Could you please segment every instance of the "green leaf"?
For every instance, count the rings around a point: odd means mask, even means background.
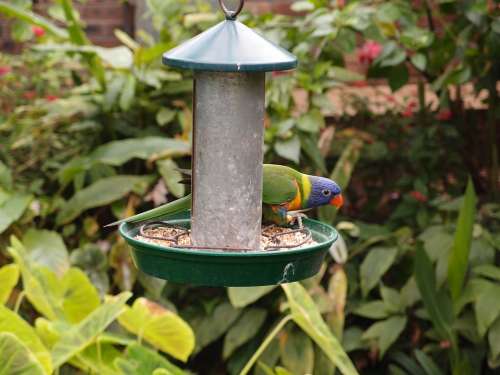
[[[77,268],[70,268],[61,280],[62,307],[66,318],[70,323],[78,323],[99,307],[100,303],[99,296],[97,291],[84,272]]]
[[[488,339],[490,350],[490,358],[495,361],[500,357],[500,318],[497,318],[495,322],[491,326],[488,333]]]
[[[364,80],[365,78],[364,76],[356,72],[337,66],[333,66],[329,69],[328,74],[328,78],[334,79],[338,81],[345,82],[352,82]]]
[[[124,313],[119,316],[118,320],[121,325],[129,331],[139,336],[156,348],[170,355],[179,360],[186,361],[193,351],[195,344],[195,339],[193,331],[190,327],[183,319],[159,305],[142,297],[134,301],[133,308],[127,307]]]
[[[0,268],[0,306],[6,303],[11,293],[13,288],[15,287],[18,282],[19,278],[19,269],[18,265],[14,264],[10,264]]]
[[[300,157],[300,150],[301,146],[299,137],[296,135],[290,139],[283,141],[277,141],[274,145],[274,149],[278,155],[284,158],[292,161],[298,164]]]
[[[401,333],[404,329],[406,325],[407,320],[406,316],[393,316],[385,320],[375,323],[366,330],[362,336],[363,340],[369,340],[373,339],[377,340],[380,352],[380,356],[383,357],[388,348],[395,342]]]
[[[452,249],[450,253],[448,267],[448,281],[453,301],[456,302],[461,293],[467,269],[473,229],[477,199],[471,179],[469,178],[466,190],[464,202],[460,210]]]
[[[362,292],[363,296],[367,296],[371,289],[377,285],[382,277],[394,262],[398,253],[397,248],[390,248],[377,247],[370,249],[368,254],[363,261],[360,267],[360,279]]]
[[[34,329],[24,320],[14,312],[4,306],[0,306],[0,333],[10,333],[16,336],[36,358],[44,370],[46,374],[51,374],[53,368],[50,354],[37,335]],[[0,360],[0,366],[5,363]]]
[[[495,266],[491,264],[483,264],[485,265],[480,265],[473,268],[472,272],[477,275],[487,277],[485,278],[490,278],[497,281],[500,281],[500,267]]]
[[[69,261],[68,252],[61,236],[57,232],[46,230],[39,230],[30,228],[22,238],[22,242],[29,258],[30,262],[33,262],[40,266],[44,266],[53,271],[56,275],[61,276],[69,269]]]
[[[164,107],[163,107],[157,112],[156,116],[156,120],[159,126],[164,126],[171,122],[175,119],[175,117],[177,114],[177,112],[171,109]]]
[[[154,156],[157,157],[161,156],[166,158],[171,157],[189,155],[191,151],[188,143],[180,140],[161,137],[152,137],[135,138],[110,142],[100,146],[96,149],[92,153],[89,157],[92,161],[115,166],[119,166],[133,158],[139,158],[145,160]]]
[[[20,218],[28,206],[32,198],[30,195],[20,194],[16,194],[9,196],[4,200],[0,201],[0,234],[4,231],[14,222]]]
[[[156,370],[160,368],[169,371],[168,373],[174,375],[185,375],[186,373],[179,368],[168,361],[168,360],[152,350],[135,343],[128,346],[126,350],[125,355],[115,360],[115,365],[117,369],[119,369],[121,374],[126,375],[151,374]]]
[[[478,334],[482,337],[490,326],[500,315],[500,297],[500,286],[498,283],[488,282],[483,282],[476,290],[474,309],[475,310],[478,329]]]
[[[2,332],[0,335],[0,374],[5,375],[44,375],[49,373],[45,371],[40,363],[27,346],[22,343],[15,335],[7,332]]]
[[[294,373],[299,374],[311,374],[314,367],[314,351],[312,341],[303,331],[296,329],[287,329],[280,338],[281,363],[287,368],[293,369]]]
[[[245,287],[231,287],[227,288],[227,291],[229,300],[234,307],[239,308],[244,307],[256,301],[276,288],[276,285],[269,286]]]
[[[321,153],[317,143],[317,136],[312,133],[301,133],[300,135],[301,147],[305,153],[312,161],[312,166],[316,168],[323,174],[327,174],[326,166],[325,165],[325,161]]]
[[[121,109],[125,111],[129,110],[135,98],[136,83],[136,79],[132,74],[128,74],[120,96],[119,104]]]
[[[387,77],[389,85],[392,91],[396,91],[402,87],[408,82],[409,78],[409,73],[406,66],[403,62],[401,65],[391,66],[387,73]]]
[[[11,190],[12,186],[12,181],[13,183],[11,170],[1,161],[0,162],[0,188],[2,188],[8,191]]]
[[[310,111],[298,118],[297,123],[297,127],[301,130],[305,132],[314,133],[318,133],[325,125],[325,121],[323,116],[319,110]]]
[[[193,322],[193,327],[196,334],[196,352],[200,350],[212,342],[216,340],[227,331],[240,315],[243,311],[240,309],[236,309],[229,303],[225,302],[218,305],[210,316],[206,316],[197,322]]]
[[[133,176],[122,175],[118,176],[107,177],[99,180],[93,184],[77,192],[71,199],[67,201],[57,215],[56,222],[58,225],[67,224],[76,218],[84,211],[91,208],[107,205],[125,196],[135,189],[143,188],[150,183],[151,179],[149,176]]]
[[[168,189],[168,191],[176,197],[179,198],[185,195],[185,185],[179,182],[184,178],[178,169],[178,165],[171,159],[163,159],[156,162],[159,171]]]
[[[422,351],[420,350],[415,350],[415,356],[418,361],[422,367],[425,371],[427,375],[444,375],[442,371],[439,368],[432,359],[432,358]]]
[[[104,331],[122,312],[126,302],[130,298],[132,294],[128,292],[124,292],[111,298],[85,318],[85,319],[62,334],[59,341],[53,347],[51,353],[54,366],[58,367],[65,363],[72,357],[82,351],[94,341],[98,335]]]
[[[45,18],[38,15],[30,11],[14,5],[10,4],[5,1],[0,1],[0,13],[10,17],[14,17],[26,22],[42,27],[43,29],[57,37],[64,39],[68,38],[67,32],[63,29],[58,27],[49,21]]]
[[[281,286],[286,293],[289,305],[291,309],[293,319],[316,343],[325,353],[342,374],[347,375],[358,374],[354,366],[339,342],[331,332],[321,316],[313,301],[301,284],[297,283],[282,284]]]
[[[422,71],[424,71],[426,67],[427,63],[427,59],[425,55],[420,53],[418,53],[413,55],[412,54],[411,60],[410,58],[412,64],[418,69]]]
[[[425,48],[431,45],[434,39],[434,34],[428,30],[417,27],[410,27],[405,29],[400,38],[401,43],[408,48],[414,50]]]
[[[238,320],[229,330],[224,339],[223,354],[223,358],[226,359],[230,357],[235,350],[255,336],[263,324],[267,315],[267,310],[256,308],[250,308],[244,312]]]
[[[360,306],[353,311],[354,314],[368,318],[373,319],[382,319],[388,317],[389,314],[383,301],[373,301],[364,304]]]
[[[415,257],[415,265],[414,276],[427,312],[436,330],[442,339],[450,340],[454,345],[455,341],[455,337],[452,330],[450,318],[447,313],[447,309],[444,304],[446,302],[438,296],[436,289],[436,281],[434,271],[430,260],[426,252],[421,246],[417,246]]]

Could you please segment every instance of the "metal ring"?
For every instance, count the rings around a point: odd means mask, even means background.
[[[239,0],[239,4],[236,10],[232,10],[228,9],[224,3],[224,0],[218,0],[218,2],[227,19],[232,20],[236,19],[236,18],[241,11],[244,5],[244,0]]]

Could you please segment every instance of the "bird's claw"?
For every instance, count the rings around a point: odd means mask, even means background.
[[[304,227],[302,222],[302,218],[307,218],[307,215],[303,214],[305,213],[298,212],[296,213],[292,213],[288,215],[287,216],[287,221],[289,225],[295,225],[293,224],[297,223],[299,229],[303,229]]]

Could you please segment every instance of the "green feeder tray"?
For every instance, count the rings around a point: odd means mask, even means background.
[[[338,234],[334,228],[315,220],[309,219],[303,219],[303,223],[311,232],[316,244],[296,249],[261,250],[242,252],[232,252],[220,250],[202,250],[166,247],[134,239],[140,229],[136,225],[124,223],[119,228],[119,232],[132,248],[132,258],[139,269],[150,275],[173,282],[209,286],[251,286],[272,285],[297,281],[314,276],[319,270],[325,255],[332,244],[336,241]],[[184,227],[190,229],[190,222],[189,213],[175,219],[169,218],[168,223]]]

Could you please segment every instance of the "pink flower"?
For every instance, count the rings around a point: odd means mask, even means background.
[[[409,194],[416,200],[420,202],[426,202],[428,199],[425,195],[418,191],[411,191]]]
[[[45,31],[42,27],[34,25],[32,27],[32,31],[35,36],[37,37],[41,37],[45,35]]]
[[[58,96],[49,94],[50,95],[46,95],[45,99],[48,101],[54,101],[60,98]]]
[[[382,47],[377,41],[368,40],[359,48],[357,53],[359,62],[363,64],[370,64],[379,56],[382,51]]]
[[[442,109],[436,116],[437,119],[441,121],[446,121],[451,119],[453,115],[450,109]]]
[[[11,70],[12,70],[10,66],[0,66],[0,77],[7,74],[11,72]]]

